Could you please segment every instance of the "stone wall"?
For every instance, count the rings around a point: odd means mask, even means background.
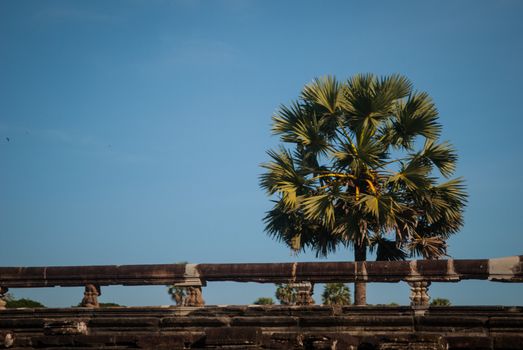
[[[425,310],[410,307],[300,306],[209,306],[200,308],[178,307],[125,307],[101,309],[85,308],[53,309],[9,309],[0,311],[0,348],[19,349],[131,349],[343,349],[442,349],[523,349],[523,307],[431,307]]]

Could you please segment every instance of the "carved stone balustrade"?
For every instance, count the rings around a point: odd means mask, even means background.
[[[102,295],[101,294],[101,290],[99,286],[96,286],[92,284],[87,284],[85,287],[84,296],[80,304],[83,307],[99,308],[98,296]]]
[[[312,298],[313,292],[313,284],[309,282],[294,282],[289,284],[289,288],[290,287],[296,290],[296,305],[313,305],[314,303],[314,299]]]
[[[192,307],[201,307],[205,304],[204,300],[202,296],[202,292],[201,287],[187,287],[187,293],[184,299],[182,304],[183,306]]]
[[[208,281],[223,281],[273,283],[289,283],[289,281],[309,281],[299,289],[299,304],[304,305],[311,304],[312,284],[338,282],[397,282],[404,281],[410,283],[412,290],[412,306],[426,306],[429,300],[427,290],[431,282],[456,282],[469,279],[502,282],[523,282],[523,256],[512,256],[498,259],[452,260],[375,261],[359,262],[305,262],[281,263],[194,264],[126,265],[80,266],[34,267],[0,267],[0,296],[4,295],[8,288],[29,288],[63,286],[86,286],[82,305],[96,308],[101,286],[116,285],[172,285],[185,289],[186,293],[179,301],[181,306],[199,307],[203,306],[202,288]],[[0,302],[0,308],[4,306],[6,302]]]
[[[432,282],[426,281],[413,281],[408,283],[411,288],[411,293],[410,298],[412,306],[428,306],[430,298],[428,294],[428,288]]]
[[[202,293],[202,287],[207,284],[201,280],[199,272],[196,264],[185,264],[185,268],[183,277],[183,281],[173,283],[173,286],[177,287],[179,293],[176,297],[176,301],[177,305],[181,306],[192,307],[201,307],[205,304]]]

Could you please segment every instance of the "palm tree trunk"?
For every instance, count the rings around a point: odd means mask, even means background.
[[[354,282],[354,305],[366,305],[366,282]],[[366,261],[366,245],[363,243],[359,245],[355,245],[354,250],[355,257],[355,261]]]

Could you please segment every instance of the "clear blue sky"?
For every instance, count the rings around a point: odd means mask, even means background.
[[[461,154],[457,174],[466,177],[470,198],[464,229],[449,241],[451,255],[456,258],[484,258],[523,254],[521,219],[522,206],[523,94],[523,2],[519,1],[235,1],[16,1],[3,0],[0,9],[0,266],[169,263],[174,262],[234,262],[315,260],[314,254],[290,255],[289,250],[265,235],[261,219],[271,204],[258,184],[259,164],[267,160],[265,151],[279,143],[270,133],[270,117],[277,107],[296,98],[302,86],[317,76],[332,74],[343,79],[360,72],[399,73],[409,76],[417,89],[428,91],[437,103],[444,128],[443,139],[449,139]],[[432,287],[432,295],[450,298],[455,304],[522,304],[523,286],[481,282],[468,282]],[[274,288],[268,285],[238,285],[231,283],[210,285],[203,293],[208,303],[249,303],[259,296],[272,296]],[[163,287],[111,288],[103,290],[102,300],[134,305],[171,303]],[[16,296],[29,296],[51,306],[76,304],[82,297],[81,289],[56,288],[47,290],[14,290]],[[408,302],[408,290],[404,285],[380,284],[369,287],[369,303]],[[351,260],[352,253],[343,249],[328,260]]]

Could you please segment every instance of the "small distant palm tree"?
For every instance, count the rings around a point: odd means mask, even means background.
[[[297,293],[296,289],[292,287],[288,284],[277,284],[277,289],[275,295],[279,302],[283,305],[295,305],[297,298]]]
[[[275,303],[273,299],[269,297],[261,297],[257,299],[256,299],[253,304],[258,305],[274,305]]]
[[[351,305],[351,297],[350,290],[348,286],[342,283],[327,283],[322,294],[322,298],[323,304],[328,305]]]
[[[434,298],[430,304],[432,306],[451,306],[451,303],[449,299],[443,298]]]

